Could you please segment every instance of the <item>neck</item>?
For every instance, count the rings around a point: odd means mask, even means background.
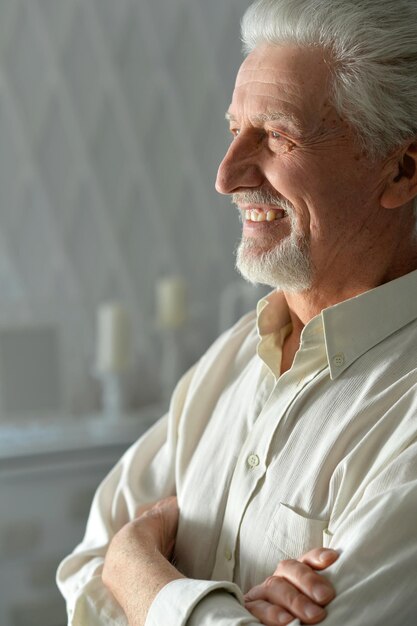
[[[381,250],[380,258],[375,254],[359,256],[353,261],[349,259],[341,259],[328,265],[320,272],[316,272],[312,285],[308,290],[298,293],[284,293],[289,309],[294,329],[298,328],[302,329],[311,319],[319,314],[324,309],[359,295],[369,290],[396,279],[417,269],[417,242],[414,235],[405,255],[404,251],[404,244],[402,244],[402,250],[394,249],[390,253],[389,249]]]
[[[376,257],[373,257],[372,262],[368,259],[368,263],[356,261],[354,267],[351,260],[341,264],[345,271],[331,272],[328,266],[321,276],[316,276],[310,289],[299,293],[283,293],[288,305],[292,326],[292,330],[286,339],[284,346],[283,371],[291,367],[292,361],[299,346],[301,333],[305,325],[322,311],[329,307],[359,295],[369,290],[391,281],[417,269],[417,243],[413,238],[407,254],[389,254],[384,250],[384,262],[378,263]]]

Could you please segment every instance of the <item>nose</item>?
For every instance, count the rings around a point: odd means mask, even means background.
[[[222,194],[231,194],[237,192],[241,189],[245,189],[259,187],[263,181],[262,171],[260,166],[258,150],[254,150],[254,146],[242,136],[238,135],[231,143],[227,152],[218,169],[215,186],[217,191]]]

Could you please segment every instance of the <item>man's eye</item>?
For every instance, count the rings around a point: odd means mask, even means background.
[[[282,137],[282,135],[277,131],[270,131],[269,134],[272,139],[281,139]]]
[[[233,137],[237,137],[240,133],[240,129],[232,128],[231,127],[230,131],[233,136]]]

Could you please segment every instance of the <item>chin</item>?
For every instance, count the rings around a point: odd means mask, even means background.
[[[263,284],[286,292],[299,293],[310,289],[313,281],[312,263],[307,242],[296,240],[291,237],[274,248],[267,250],[263,250],[250,239],[243,239],[238,247],[236,255],[236,268],[245,280],[253,284]]]

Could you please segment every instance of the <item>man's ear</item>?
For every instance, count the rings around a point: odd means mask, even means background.
[[[401,150],[401,152],[397,152],[396,157],[389,161],[392,165],[391,172],[387,180],[385,188],[380,199],[381,204],[384,208],[391,209],[397,208],[406,204],[417,196],[417,141],[414,141]]]

